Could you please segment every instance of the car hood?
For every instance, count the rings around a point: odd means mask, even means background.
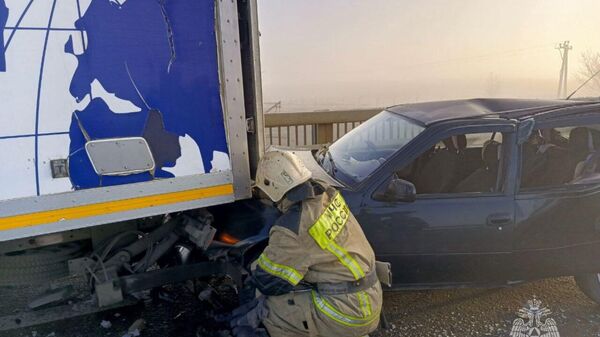
[[[308,150],[289,149],[283,148],[272,147],[268,150],[276,150],[283,151],[292,153],[296,155],[303,163],[312,174],[313,179],[320,180],[332,186],[339,188],[344,187],[344,185],[329,175],[318,163],[313,156],[312,151]]]

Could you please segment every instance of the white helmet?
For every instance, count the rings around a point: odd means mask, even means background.
[[[281,200],[286,193],[295,187],[300,185],[309,180],[312,175],[299,158],[294,154],[290,152],[279,150],[265,152],[258,165],[256,176],[256,181],[255,186],[261,189],[272,201],[277,202]]]

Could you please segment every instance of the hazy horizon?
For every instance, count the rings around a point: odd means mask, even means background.
[[[595,16],[600,10],[600,2],[591,0],[566,1],[552,0],[509,0],[501,2],[486,0],[445,1],[437,0],[414,2],[392,0],[298,1],[259,0],[259,14],[264,102],[282,101],[284,111],[384,106],[408,102],[478,97],[511,97],[556,98],[561,59],[555,45],[567,39],[573,45],[569,65],[569,92],[581,84],[581,53],[600,51],[600,21]],[[591,87],[580,92],[580,96],[600,94]]]

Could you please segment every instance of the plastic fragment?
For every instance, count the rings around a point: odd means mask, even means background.
[[[128,334],[131,336],[139,336],[141,331],[143,330],[146,324],[146,322],[145,320],[140,318],[135,321],[131,325],[128,329]]]

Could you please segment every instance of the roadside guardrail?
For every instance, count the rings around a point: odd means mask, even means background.
[[[314,147],[317,145],[330,143],[336,140],[362,123],[383,110],[383,108],[375,108],[371,109],[347,110],[333,111],[329,110],[306,112],[280,113],[267,113],[264,115],[265,131],[265,142],[267,146],[274,145],[296,147]]]

